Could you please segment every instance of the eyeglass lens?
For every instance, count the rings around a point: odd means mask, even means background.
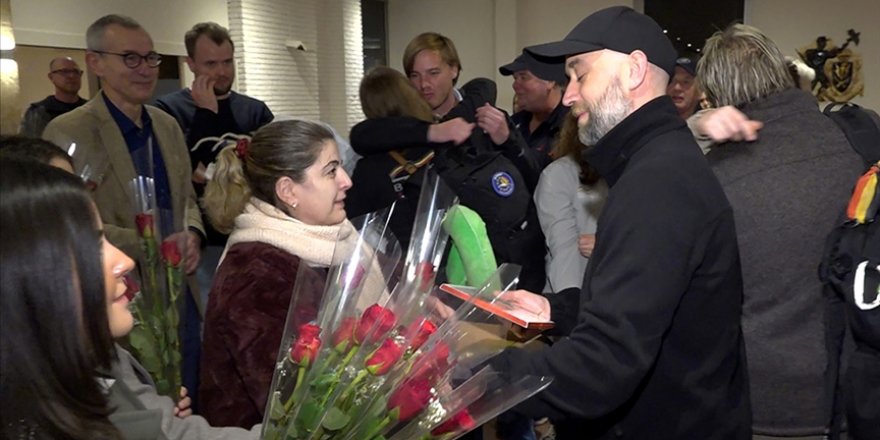
[[[123,55],[123,60],[126,66],[130,68],[136,68],[141,64],[142,60],[146,62],[148,66],[153,67],[158,66],[161,62],[162,58],[160,54],[153,52],[151,52],[144,56],[134,53],[128,53]]]
[[[50,72],[54,74],[59,74],[71,76],[75,75],[78,76],[82,75],[83,71],[78,69],[57,69]]]

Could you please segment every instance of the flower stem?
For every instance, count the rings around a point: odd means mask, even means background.
[[[340,371],[346,367],[349,363],[357,351],[358,346],[357,345],[353,345],[349,350],[349,351],[344,358],[341,365]]]
[[[365,377],[369,372],[365,369],[361,369],[358,373],[354,380],[349,384],[343,392],[339,400],[344,403],[348,397],[348,396]]]
[[[358,346],[354,345],[349,350],[336,370],[340,372],[336,374],[341,374],[347,366],[357,351]],[[335,387],[330,387],[324,395],[321,400],[321,406],[325,407]],[[332,353],[332,356],[336,354],[335,349]]]
[[[299,386],[303,380],[305,375],[306,369],[305,367],[301,365],[298,370],[297,376],[293,391],[292,391],[284,405],[283,409],[285,414],[289,413],[290,410],[293,405],[294,401],[293,397],[294,397]]]
[[[390,416],[386,416],[381,422],[370,431],[369,430],[368,434],[363,438],[368,440],[372,439],[384,430],[385,426],[391,422]]]

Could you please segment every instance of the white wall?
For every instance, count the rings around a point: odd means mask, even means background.
[[[412,38],[423,32],[437,32],[451,38],[455,44],[462,66],[459,81],[459,85],[475,77],[494,78],[497,67],[495,56],[495,5],[493,0],[448,0],[444,1],[422,0],[388,0],[387,5],[388,57],[389,67],[403,71],[402,58],[406,46]]]
[[[124,14],[136,19],[152,36],[157,52],[185,57],[184,34],[195,22],[214,21],[228,28],[236,45],[237,79],[234,89],[264,101],[278,117],[296,116],[324,120],[346,136],[350,127],[363,118],[356,90],[363,75],[360,0],[15,0],[11,0],[14,31],[18,44],[51,48],[85,49],[85,30],[95,19],[110,13]],[[284,43],[291,38],[305,42],[308,51],[288,50]],[[188,86],[193,78],[185,64],[181,63],[181,86]],[[45,67],[40,67],[36,72],[22,71],[21,75],[33,75],[45,78]],[[51,94],[51,84],[41,79],[48,89]]]
[[[144,1],[122,0],[11,0],[11,10],[17,44],[50,47],[85,48],[85,31],[90,24],[102,16],[113,13],[127,15],[138,21],[152,36],[157,52],[166,54],[185,55],[183,39],[185,32],[197,22],[212,21],[228,27],[226,0],[150,0]]]
[[[265,101],[278,118],[298,117],[325,121],[346,137],[351,126],[363,119],[356,89],[363,74],[363,58],[360,4],[358,0],[229,0],[230,31],[234,40],[243,42],[236,51],[239,76],[240,91]],[[289,48],[284,44],[289,40],[298,40],[305,44],[306,51]]]
[[[496,79],[499,91],[498,106],[509,110],[512,98],[511,79],[497,75],[497,67],[511,61],[524,46],[561,39],[582,19],[595,10],[614,5],[626,5],[642,11],[642,0],[388,0],[389,65],[402,71],[401,59],[403,50],[412,37],[424,31],[437,31],[449,37],[455,42],[464,67],[461,80],[482,76]],[[794,55],[796,50],[821,35],[826,35],[839,44],[845,38],[847,29],[854,28],[862,33],[862,43],[854,49],[864,58],[865,96],[853,100],[874,109],[880,109],[880,0],[839,0],[831,3],[826,0],[746,0],[746,22],[760,28],[776,41],[785,53]]]
[[[784,53],[794,56],[797,50],[814,41],[817,36],[824,35],[833,40],[836,45],[840,45],[846,40],[847,30],[852,28],[861,33],[860,45],[850,44],[849,48],[860,54],[863,60],[863,76],[865,84],[864,96],[855,98],[853,102],[880,111],[880,0],[838,0],[831,2],[824,0],[751,0],[746,11],[746,23],[759,28],[775,41]]]
[[[499,75],[498,67],[512,61],[521,51],[524,46],[562,39],[577,23],[592,11],[618,4],[633,6],[634,1],[606,0],[388,0],[388,32],[389,66],[402,71],[402,57],[404,49],[411,39],[422,32],[429,31],[439,32],[453,40],[462,62],[463,68],[459,81],[459,85],[474,77],[486,77],[495,80],[498,86],[497,106],[510,111],[513,95],[512,78]]]

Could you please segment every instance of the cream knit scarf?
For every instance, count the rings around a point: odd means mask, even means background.
[[[338,259],[349,254],[357,240],[357,233],[352,224],[347,220],[335,225],[309,225],[291,217],[272,205],[252,197],[246,206],[243,213],[236,217],[234,229],[229,237],[224,253],[234,244],[246,242],[259,242],[272,245],[300,258],[309,265],[326,267],[333,263],[334,252],[338,241],[343,247],[339,249],[343,255],[337,256]]]
[[[298,257],[312,267],[326,267],[347,259],[357,244],[358,234],[351,222],[347,220],[335,225],[324,226],[320,225],[309,225],[291,217],[272,205],[252,197],[246,206],[243,213],[236,217],[234,229],[229,238],[220,261],[222,262],[227,251],[236,243],[257,242],[269,244]],[[359,310],[378,301],[383,302],[389,295],[378,263],[373,261],[370,272],[366,279],[366,283],[358,301]]]

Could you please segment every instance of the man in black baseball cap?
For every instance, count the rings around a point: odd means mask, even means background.
[[[514,380],[525,375],[554,377],[553,383],[544,391],[514,408],[532,418],[547,416],[555,423],[558,439],[751,439],[750,406],[741,323],[743,289],[733,212],[723,190],[665,90],[678,57],[666,35],[652,19],[625,7],[610,7],[586,17],[563,41],[525,48],[537,58],[555,61],[564,58],[570,79],[562,100],[578,118],[578,136],[586,146],[584,157],[605,179],[610,190],[596,229],[597,240],[580,289],[572,288],[544,296],[521,290],[506,293],[506,299],[554,321],[553,334],[564,336],[548,348],[536,351],[509,349],[490,361],[496,370],[510,374]]]
[[[519,110],[511,116],[512,121],[536,155],[542,169],[552,161],[550,154],[554,146],[557,135],[568,112],[568,108],[562,104],[562,92],[567,82],[564,65],[561,59],[557,62],[541,62],[524,50],[514,61],[498,68],[502,76],[513,76],[513,87]]]
[[[696,66],[699,59],[695,56],[685,55],[676,59],[675,63],[674,74],[667,88],[667,93],[672,99],[680,115],[683,119],[687,119],[699,109],[700,94],[700,88],[696,80]]]

